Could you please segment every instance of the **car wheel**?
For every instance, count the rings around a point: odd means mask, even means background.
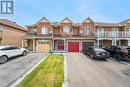
[[[7,62],[8,61],[8,57],[6,56],[1,56],[0,59],[0,63],[3,64]]]
[[[122,58],[123,57],[119,54],[116,54],[112,56],[117,60],[121,60]]]
[[[24,56],[27,55],[27,51],[23,51],[22,55]]]

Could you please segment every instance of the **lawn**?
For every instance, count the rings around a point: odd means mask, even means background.
[[[17,87],[62,87],[62,83],[64,78],[64,56],[62,55],[54,54],[50,54],[37,68],[22,81]]]

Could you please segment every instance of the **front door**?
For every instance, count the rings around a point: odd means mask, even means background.
[[[64,40],[55,40],[54,43],[55,47],[54,45],[55,49],[56,50],[64,50]]]

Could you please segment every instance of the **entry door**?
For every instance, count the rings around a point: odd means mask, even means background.
[[[102,37],[103,38],[104,37],[104,33],[105,33],[103,28],[99,28],[97,29],[98,37]]]
[[[64,40],[59,40],[58,43],[58,50],[64,50]]]

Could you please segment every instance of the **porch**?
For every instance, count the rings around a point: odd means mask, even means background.
[[[112,45],[117,45],[130,46],[130,40],[124,39],[98,39],[97,42],[97,46],[102,47],[106,47]]]
[[[45,53],[50,51],[51,49],[52,51],[52,39],[50,38],[44,38],[30,37],[22,37],[22,48],[25,40],[26,42],[27,40],[27,46],[26,47],[29,51],[36,52],[44,52]]]

